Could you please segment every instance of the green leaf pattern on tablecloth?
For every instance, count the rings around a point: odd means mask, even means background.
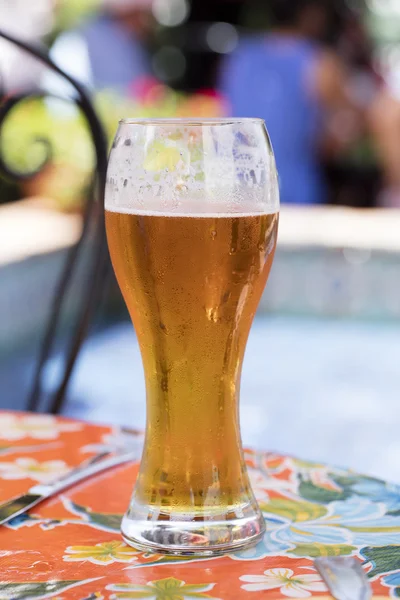
[[[393,572],[397,569],[400,569],[400,544],[396,546],[367,547],[363,549],[360,554],[365,561],[365,565],[372,566],[367,575],[371,578],[387,573]],[[399,579],[400,577],[400,570],[399,572]]]
[[[183,581],[170,576],[169,578],[151,581],[145,585],[129,584],[118,584],[106,586],[108,590],[116,592],[110,595],[110,600],[131,600],[135,599],[168,600],[193,600],[197,599],[212,600],[220,600],[205,593],[212,590],[215,584],[187,584]]]
[[[0,600],[39,600],[54,597],[56,594],[64,592],[75,587],[84,585],[97,580],[98,578],[74,581],[57,581],[37,582],[15,583],[2,583],[0,580]]]
[[[290,552],[291,555],[301,557],[309,557],[313,558],[331,556],[344,556],[353,554],[357,550],[355,546],[343,544],[333,544],[312,543],[308,544],[297,544]]]
[[[115,562],[130,563],[138,560],[138,556],[142,553],[124,543],[121,539],[116,540],[101,542],[94,545],[88,545],[70,546],[66,548],[63,560],[68,562],[78,562],[87,561],[97,565],[104,566],[111,564]]]
[[[244,561],[257,560],[276,555],[313,559],[320,556],[352,555],[371,560],[374,567],[370,574],[382,576],[389,573],[393,581],[393,571],[400,574],[400,487],[373,478],[360,476],[349,471],[329,469],[325,466],[287,458],[286,463],[291,471],[290,480],[296,482],[295,493],[281,491],[278,497],[276,493],[266,502],[260,497],[260,505],[267,522],[267,532],[262,542],[256,548],[233,554],[232,559]],[[272,483],[265,477],[265,492],[278,489],[276,482]],[[392,596],[397,592],[397,588],[393,588]]]
[[[296,522],[303,522],[318,519],[326,515],[327,514],[327,510],[324,506],[302,501],[283,498],[273,498],[267,503],[260,503],[261,510],[265,513],[270,513],[288,520]]]
[[[313,559],[319,556],[354,556],[364,562],[364,568],[372,580],[378,579],[389,589],[393,598],[400,597],[400,487],[368,477],[363,477],[350,472],[286,458],[278,469],[269,469],[267,456],[264,467],[259,469],[255,491],[267,523],[267,534],[257,547],[231,554],[230,560],[245,562],[280,556],[291,559]],[[100,531],[115,534],[119,532],[122,514],[108,513],[64,499],[64,507],[71,513],[71,518],[44,519],[29,515],[7,526],[17,529],[38,524],[43,528],[50,529],[67,524],[82,525]],[[195,584],[171,578],[149,581],[146,585],[125,584],[108,586],[112,599],[119,600],[126,598],[153,598],[160,600],[179,598],[210,598],[207,592],[211,589],[208,584]],[[144,567],[190,563],[191,559],[182,557],[154,555],[139,552],[116,557],[132,562],[127,568],[133,573]],[[0,599],[41,598],[45,592],[41,584],[14,584],[34,587],[27,589],[31,596],[24,596],[23,588],[0,587]],[[99,568],[106,562],[116,562],[114,549],[107,554],[107,560],[92,558]],[[258,453],[246,453],[253,471],[261,459]],[[65,556],[70,560],[79,558],[72,550],[66,548]],[[57,585],[79,585],[79,582],[57,582]],[[212,559],[194,559],[200,562]],[[226,559],[212,558],[215,562]],[[248,575],[248,571],[244,569],[242,575]]]
[[[334,501],[345,500],[353,494],[350,490],[343,489],[340,491],[327,489],[316,485],[311,481],[300,476],[299,491],[299,495],[303,498],[311,502],[315,502],[323,504],[328,504]]]
[[[94,511],[89,507],[81,506],[65,498],[64,503],[65,507],[72,513],[80,517],[84,523],[86,523],[97,529],[109,532],[119,532],[123,515],[122,514],[108,513],[102,513]]]

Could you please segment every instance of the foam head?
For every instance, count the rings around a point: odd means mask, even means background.
[[[279,190],[274,155],[263,121],[259,120],[206,120],[194,122],[182,120],[166,121],[121,121],[111,152],[107,178],[106,195],[106,209],[114,212],[188,215],[276,213],[279,209]]]

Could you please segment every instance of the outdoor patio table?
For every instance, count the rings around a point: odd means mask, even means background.
[[[39,505],[28,514],[17,518],[0,528],[0,598],[9,600],[51,598],[59,600],[115,600],[144,598],[157,600],[210,599],[234,600],[240,598],[251,600],[284,598],[331,597],[315,568],[314,559],[319,556],[350,555],[360,562],[372,585],[374,597],[400,597],[400,490],[398,486],[342,469],[267,452],[246,451],[246,458],[253,489],[267,521],[267,535],[258,546],[249,550],[217,558],[190,558],[143,553],[124,544],[119,531],[120,521],[129,501],[140,458],[140,434],[128,434],[112,427],[93,425],[60,417],[12,412],[0,412],[0,503],[23,493],[38,482],[48,482],[100,451],[121,448],[129,435],[137,451],[137,461],[114,468],[84,481]]]

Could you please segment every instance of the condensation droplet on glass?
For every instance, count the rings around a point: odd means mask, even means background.
[[[178,180],[178,181],[175,187],[175,190],[180,193],[184,193],[188,191],[188,187],[182,180]]]
[[[219,316],[218,311],[219,307],[217,306],[213,307],[205,307],[207,318],[210,322],[217,323],[219,320]]]
[[[217,236],[217,232],[214,230],[212,231],[211,232],[211,238],[214,240]]]

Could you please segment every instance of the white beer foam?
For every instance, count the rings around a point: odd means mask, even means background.
[[[111,153],[107,176],[105,210],[121,213],[172,216],[205,216],[272,214],[279,210],[279,191],[274,156],[264,128],[258,123],[238,123],[225,127],[211,125],[200,128],[171,123],[162,127],[156,124],[147,126],[127,124],[120,125]]]
[[[246,210],[247,207],[241,207],[241,210],[231,210],[229,213],[226,206],[217,211],[211,212],[196,210],[188,204],[186,212],[154,210],[141,210],[114,208],[106,208],[106,212],[110,212],[120,214],[126,214],[134,216],[152,216],[161,217],[190,218],[230,218],[235,217],[239,218],[252,217],[276,214],[279,209],[275,211],[266,211],[262,206],[258,210],[254,207],[250,208]]]

